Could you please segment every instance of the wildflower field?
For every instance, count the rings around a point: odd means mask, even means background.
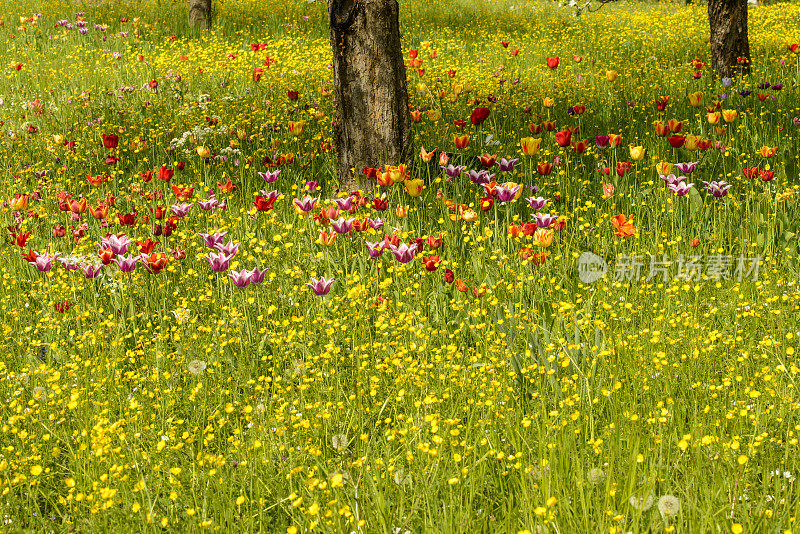
[[[371,186],[356,195],[336,192],[330,43],[324,2],[216,0],[213,30],[190,31],[184,1],[71,2],[21,0],[0,5],[0,192],[3,241],[0,245],[0,532],[361,532],[366,533],[799,532],[800,370],[796,354],[800,332],[798,235],[800,231],[800,5],[785,3],[750,8],[751,76],[715,79],[710,70],[706,5],[616,3],[575,18],[571,9],[542,1],[400,1],[414,146],[413,158],[357,170]]]

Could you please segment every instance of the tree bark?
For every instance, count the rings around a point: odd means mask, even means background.
[[[373,188],[363,175],[363,167],[377,167],[383,164],[397,165],[406,161],[411,152],[410,122],[406,75],[401,46],[399,23],[399,6],[397,0],[327,0],[330,25],[330,36],[333,56],[334,93],[336,113],[334,133],[338,165],[339,191],[368,190]]]
[[[710,31],[710,41],[712,64],[712,68],[717,78],[730,77],[735,73],[750,74],[750,54],[747,23],[748,5],[746,0],[708,0],[708,12]],[[743,64],[738,58],[744,58]]]
[[[195,27],[206,27],[210,26],[211,16],[211,0],[189,0],[189,18],[190,26]]]

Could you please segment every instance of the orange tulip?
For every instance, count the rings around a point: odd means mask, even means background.
[[[433,150],[429,152],[425,150],[424,146],[422,146],[420,152],[420,158],[427,163],[428,162],[430,162],[436,151],[436,149]]]
[[[329,246],[333,244],[336,239],[338,234],[334,231],[329,232],[320,228],[319,232],[319,236],[316,242],[321,245]]]
[[[626,239],[629,237],[636,235],[637,231],[632,225],[633,215],[627,218],[622,214],[614,216],[611,220],[612,224],[616,230],[616,234],[619,238]]]
[[[28,205],[29,197],[27,194],[23,195],[16,194],[14,198],[9,198],[8,201],[10,208],[15,211],[21,211],[27,209]]]

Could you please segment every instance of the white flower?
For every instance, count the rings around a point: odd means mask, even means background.
[[[407,486],[412,484],[413,480],[411,474],[406,474],[403,469],[398,469],[394,474],[393,478],[395,483],[400,486]]]
[[[349,441],[346,434],[337,434],[332,436],[331,440],[333,448],[339,452],[343,451],[348,447]]]
[[[588,471],[587,475],[587,479],[590,485],[595,486],[602,484],[605,479],[605,475],[604,471],[600,468],[593,468]]]
[[[205,370],[207,366],[206,362],[201,360],[195,359],[188,363],[187,368],[189,372],[195,375],[198,375]]]
[[[178,308],[172,312],[176,319],[179,324],[186,322],[190,318],[191,310],[184,308]]]
[[[629,500],[629,504],[634,508],[643,512],[647,511],[653,506],[654,500],[654,496],[650,493],[647,497],[631,496]]]
[[[658,508],[662,518],[668,518],[676,516],[680,511],[681,506],[680,501],[677,497],[670,495],[663,495],[658,502]]]

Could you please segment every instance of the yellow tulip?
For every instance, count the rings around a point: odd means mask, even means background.
[[[539,246],[544,248],[548,247],[552,244],[554,236],[553,230],[549,229],[542,228],[538,228],[533,235],[533,239],[535,243]]]
[[[731,122],[737,119],[737,110],[727,109],[722,111],[722,116],[725,121],[730,123]]]
[[[645,155],[646,149],[641,146],[629,146],[631,159],[635,161],[639,161],[643,159]]]
[[[709,123],[709,124],[714,125],[718,124],[720,120],[721,116],[719,112],[714,112],[710,113],[707,113],[707,119]]]
[[[28,205],[29,198],[27,194],[24,195],[16,196],[8,199],[8,203],[10,207],[13,211],[21,211],[27,209]]]
[[[204,146],[198,146],[196,149],[196,154],[202,158],[206,158],[210,157],[211,153],[210,149]]]
[[[684,146],[687,150],[692,151],[696,151],[699,147],[698,145],[701,140],[700,136],[691,135],[693,134],[688,134],[685,138]]]
[[[290,133],[295,137],[299,137],[303,132],[305,125],[305,121],[289,121],[288,126]]]
[[[461,215],[463,220],[469,222],[471,222],[477,220],[478,216],[477,212],[470,208],[468,208],[463,211]]]
[[[410,196],[415,197],[419,197],[422,192],[424,188],[424,180],[420,178],[416,179],[409,179],[405,181],[405,187],[406,191]]]
[[[607,80],[607,81],[611,82],[615,81],[618,77],[618,74],[616,70],[608,70],[605,75]]]
[[[688,94],[689,101],[692,107],[698,108],[702,106],[703,93],[699,91]]]
[[[541,145],[541,138],[526,137],[521,139],[521,143],[523,154],[527,156],[531,156],[535,155],[539,152]]]
[[[671,173],[673,168],[673,164],[669,162],[661,162],[656,165],[656,169],[659,175],[667,176]]]
[[[427,115],[429,120],[433,122],[438,121],[441,117],[441,110],[439,109],[432,109],[427,111]]]
[[[555,102],[553,98],[549,97],[545,97],[543,103],[544,106],[549,108],[554,106]]]

